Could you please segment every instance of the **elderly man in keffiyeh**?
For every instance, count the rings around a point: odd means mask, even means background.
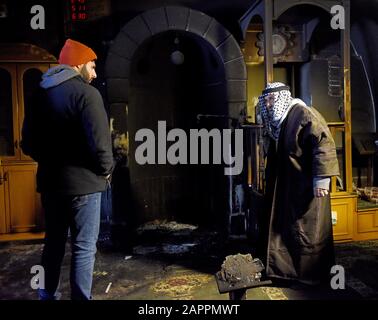
[[[288,86],[278,81],[267,85],[259,99],[259,106],[264,125],[271,141],[267,156],[265,204],[264,214],[260,219],[260,247],[264,252],[260,252],[266,260],[266,268],[267,276],[275,279],[294,280],[309,284],[320,284],[328,281],[331,268],[334,264],[333,241],[329,189],[330,177],[339,174],[335,144],[325,120],[315,108],[307,106],[303,101],[292,97]]]

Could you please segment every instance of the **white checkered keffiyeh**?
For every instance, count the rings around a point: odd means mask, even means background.
[[[292,99],[290,91],[286,89],[286,84],[279,82],[268,83],[268,84],[265,90],[273,88],[285,87],[284,89],[279,91],[268,93],[262,94],[259,98],[260,109],[264,123],[267,129],[268,133],[273,139],[277,141],[279,137],[280,129],[281,125],[287,114],[291,106]],[[265,97],[269,95],[274,95],[274,104],[272,108],[267,109],[265,102]]]

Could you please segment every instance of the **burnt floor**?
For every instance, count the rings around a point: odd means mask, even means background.
[[[242,241],[222,239],[215,233],[197,231],[196,235],[192,232],[170,235],[141,237],[128,249],[106,247],[103,242],[99,245],[94,272],[93,297],[97,300],[228,300],[228,294],[219,294],[214,275],[218,271],[226,255],[240,253],[249,253],[248,244]],[[373,300],[378,299],[378,241],[367,241],[342,244],[336,244],[337,263],[345,268],[346,282],[346,290],[316,290],[301,286],[283,287],[273,286],[250,289],[247,292],[247,300]],[[30,272],[31,267],[38,264],[43,246],[40,241],[0,242],[0,300],[37,300],[36,292],[29,287],[32,276]],[[62,299],[69,299],[69,279],[70,251],[68,242],[67,251],[62,268],[61,281]]]

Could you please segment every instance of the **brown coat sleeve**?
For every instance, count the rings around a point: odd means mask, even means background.
[[[305,143],[309,143],[312,150],[312,172],[313,176],[322,177],[336,176],[339,175],[339,168],[334,140],[324,118],[313,108],[308,108],[309,110],[304,132],[304,137]]]

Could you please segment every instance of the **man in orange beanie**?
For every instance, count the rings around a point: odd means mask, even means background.
[[[38,162],[37,181],[37,188],[41,195],[45,216],[46,227],[45,244],[42,256],[42,265],[45,271],[45,287],[39,290],[39,297],[43,300],[52,300],[61,298],[58,290],[61,264],[64,256],[67,237],[70,229],[72,255],[70,281],[71,285],[71,300],[91,300],[92,278],[100,220],[101,192],[106,189],[113,166],[113,159],[109,126],[101,95],[90,83],[96,77],[95,66],[96,55],[93,50],[79,42],[68,39],[60,52],[59,65],[48,70],[42,77],[41,88],[37,99],[25,116],[22,134],[22,148],[24,153],[29,155]]]
[[[95,61],[97,57],[95,53],[92,49],[81,43],[70,39],[68,39],[65,44],[60,53],[59,60],[60,65],[66,65],[70,66],[82,75],[83,78],[89,83],[95,78],[97,77],[95,70]]]

